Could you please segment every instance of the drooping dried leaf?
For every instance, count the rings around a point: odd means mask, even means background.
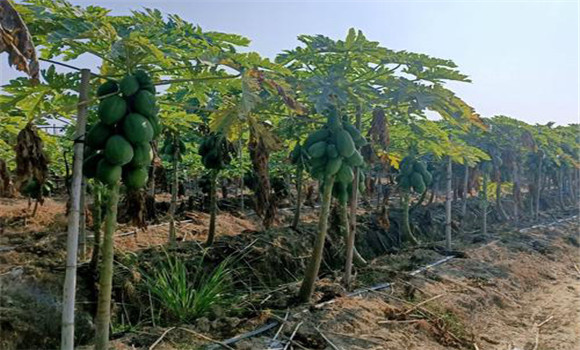
[[[373,111],[373,116],[368,134],[373,142],[374,143],[380,145],[384,149],[388,149],[390,141],[390,138],[388,126],[388,120],[382,108],[377,107]]]
[[[17,143],[14,148],[16,155],[16,163],[17,165],[15,173],[16,177],[15,183],[16,187],[20,189],[22,185],[27,183],[30,180],[35,179],[42,188],[48,177],[48,168],[49,160],[43,148],[43,142],[38,133],[37,129],[32,123],[28,123],[25,128],[20,131],[17,137]]]
[[[0,159],[0,197],[12,197],[14,194],[14,190],[11,181],[10,173],[7,166],[6,162],[2,159]]]
[[[9,0],[0,0],[0,52],[7,52],[9,64],[24,72],[30,76],[34,81],[38,81],[39,77],[39,66],[34,45],[30,34],[26,25]]]

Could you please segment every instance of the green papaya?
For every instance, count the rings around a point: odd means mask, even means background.
[[[340,169],[342,165],[342,158],[338,157],[333,159],[329,159],[327,163],[326,162],[325,175],[328,176],[335,175]]]
[[[328,161],[329,160],[325,157],[320,157],[318,158],[310,158],[310,165],[313,167],[317,167],[319,166],[324,168],[326,165]]]
[[[311,169],[311,174],[313,178],[320,181],[324,180],[325,174],[325,167],[323,166],[313,166]]]
[[[355,150],[355,146],[351,136],[347,131],[343,130],[339,130],[336,134],[336,146],[339,154],[344,157],[348,158],[354,154]]]
[[[335,132],[341,130],[342,126],[341,120],[335,112],[328,117],[328,126],[330,130]]]
[[[105,157],[109,163],[122,166],[129,163],[132,159],[134,155],[134,151],[131,145],[123,136],[119,135],[112,135],[107,141],[104,152]]]
[[[367,140],[363,137],[361,136],[360,138],[354,139],[355,146],[358,148],[360,148],[368,144]]]
[[[118,165],[111,164],[105,159],[101,159],[97,165],[96,178],[103,183],[107,185],[113,185],[120,181],[122,173],[122,167]]]
[[[89,132],[87,134],[85,142],[86,145],[95,149],[103,149],[108,139],[113,133],[112,129],[103,123],[98,121],[94,126],[90,128]]]
[[[127,112],[127,103],[121,96],[115,95],[106,98],[100,101],[98,109],[98,115],[100,119],[104,124],[108,125],[112,125],[118,122],[124,117]]]
[[[320,141],[324,141],[327,140],[330,135],[330,131],[328,129],[324,128],[323,128],[312,133],[308,136],[303,146],[307,149],[311,146]]]
[[[424,192],[426,188],[425,183],[424,183],[422,174],[417,172],[413,172],[410,177],[410,182],[414,190],[418,193],[422,193]]]
[[[97,173],[97,168],[99,163],[104,157],[105,156],[101,153],[96,153],[92,155],[87,157],[83,162],[83,175],[87,178],[91,179],[95,177]]]
[[[131,96],[135,94],[139,89],[139,83],[135,76],[129,75],[127,75],[121,80],[120,85],[120,89],[124,96]]]
[[[325,152],[328,158],[337,158],[338,156],[338,152],[335,145],[330,143],[328,143],[326,148],[326,152]]]
[[[135,168],[139,168],[144,167],[150,165],[153,158],[153,152],[151,147],[149,143],[143,143],[141,144],[137,144],[133,146],[134,155],[130,163],[129,163],[131,167]]]
[[[426,186],[427,186],[431,185],[432,181],[432,177],[431,173],[427,172],[426,172],[422,174],[423,180]]]
[[[404,190],[407,191],[411,188],[411,184],[409,176],[401,175],[398,182],[399,186]]]
[[[152,84],[152,80],[150,76],[146,71],[140,69],[135,71],[133,75],[137,81],[141,88],[143,88],[143,86],[151,85]]]
[[[135,168],[130,170],[126,176],[125,180],[125,184],[130,188],[137,189],[144,187],[147,183],[148,177],[148,171],[147,167],[141,167]]]
[[[297,164],[300,162],[302,150],[300,144],[298,143],[293,149],[290,154],[290,159],[292,163],[293,164]]]
[[[359,180],[358,188],[358,192],[362,194],[364,194],[366,190],[366,184],[363,176],[363,181]],[[359,175],[360,177],[360,174]]]
[[[223,166],[223,164],[219,154],[215,149],[212,149],[206,156],[202,158],[202,162],[206,168],[211,169],[221,169]]]
[[[344,183],[348,183],[353,181],[354,177],[354,173],[352,169],[349,165],[344,162],[343,162],[339,170],[336,175],[337,181]]]
[[[362,138],[360,131],[354,126],[348,123],[344,123],[344,128],[351,136],[353,140],[356,140]]]
[[[144,90],[140,90],[136,95],[133,103],[134,111],[148,118],[151,118],[155,116],[157,111],[156,104],[156,99],[154,95],[148,91]]]
[[[153,128],[149,120],[142,115],[137,113],[131,113],[124,119],[123,124],[123,133],[127,139],[133,144],[144,143],[150,142],[153,138],[154,132]]]
[[[182,154],[186,152],[186,144],[181,140],[179,140],[179,152]]]
[[[150,116],[149,120],[152,126],[153,130],[153,139],[156,139],[161,132],[161,126],[159,118],[156,115],[151,117]]]
[[[363,165],[364,164],[364,160],[362,156],[359,151],[355,150],[355,151],[351,157],[347,158],[347,160],[346,160],[348,164],[354,167],[358,167]]]
[[[204,138],[201,143],[198,150],[198,154],[203,157],[208,153],[211,149],[210,143],[208,138]]]
[[[414,160],[410,157],[406,157],[401,161],[400,166],[401,173],[405,175],[409,175],[413,172],[413,168]]]
[[[427,171],[426,166],[426,164],[422,161],[416,161],[415,163],[414,161],[413,168],[414,172],[418,172],[422,174],[426,172]]]
[[[112,80],[107,80],[107,81],[99,86],[97,90],[97,96],[100,97],[114,93],[118,92],[119,91],[119,87],[117,82]]]
[[[327,145],[325,141],[319,141],[308,148],[308,154],[313,158],[319,158],[324,156],[326,152],[326,147]]]

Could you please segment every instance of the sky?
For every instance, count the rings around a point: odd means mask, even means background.
[[[112,9],[112,14],[124,14],[147,7],[157,8],[166,13],[174,13],[206,30],[237,33],[252,39],[250,49],[271,58],[283,50],[296,47],[299,43],[296,38],[299,34],[323,34],[335,39],[343,39],[350,27],[362,30],[367,37],[390,49],[412,51],[452,60],[457,64],[461,72],[469,76],[473,83],[449,83],[449,87],[474,108],[481,115],[486,117],[501,114],[534,123],[555,121],[559,124],[579,123],[579,1],[500,1],[488,0],[438,1],[434,0],[412,1],[251,1],[105,0],[71,0],[75,5],[97,5]],[[3,55],[1,84],[17,75],[7,65]],[[92,61],[80,62],[90,66]]]

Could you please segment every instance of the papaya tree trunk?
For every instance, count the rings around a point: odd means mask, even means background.
[[[62,326],[61,333],[61,350],[72,350],[74,346],[75,295],[76,289],[77,262],[79,231],[79,223],[81,206],[81,185],[83,176],[82,171],[82,166],[84,155],[84,146],[82,142],[84,138],[86,127],[87,106],[86,101],[88,100],[90,83],[90,70],[86,69],[82,69],[79,90],[79,99],[76,128],[74,136],[75,142],[73,148],[74,155],[73,166],[73,172],[71,188],[71,205],[68,218],[67,243],[66,269],[63,290]]]
[[[95,322],[96,329],[95,342],[95,350],[108,350],[110,318],[111,298],[113,272],[114,243],[113,238],[117,223],[117,212],[118,206],[120,182],[109,187],[109,195],[105,217],[105,224],[102,247],[102,259],[100,271],[99,288],[99,292],[96,317]]]
[[[402,216],[401,223],[403,236],[402,239],[404,241],[409,241],[414,244],[418,243],[417,239],[414,236],[411,230],[410,224],[409,211],[410,194],[408,191],[404,191],[401,195],[402,212]]]
[[[101,234],[102,214],[101,210],[102,202],[102,190],[100,187],[95,189],[93,196],[93,208],[92,212],[93,222],[92,228],[94,236],[93,243],[93,248],[90,262],[89,264],[91,272],[96,276],[98,262],[100,253]]]
[[[513,166],[513,205],[514,217],[515,227],[519,226],[519,209],[520,193],[520,189],[518,165],[516,161],[514,161]]]
[[[176,142],[174,142],[174,151],[172,163],[173,171],[172,177],[171,194],[171,200],[169,212],[169,242],[170,246],[176,246],[176,236],[175,219],[175,215],[177,203],[178,181],[178,160],[179,144]]]
[[[216,227],[217,203],[217,180],[218,170],[212,169],[210,175],[210,219],[208,235],[207,240],[205,244],[206,246],[210,246],[214,243]]]
[[[321,200],[322,200],[318,226],[319,231],[315,241],[312,254],[305,272],[305,277],[302,283],[298,296],[301,301],[308,302],[313,294],[315,283],[321,263],[328,223],[328,219],[330,208],[332,191],[334,180],[334,176],[328,176],[326,178]]]
[[[561,166],[558,170],[558,197],[561,208],[564,209],[565,207],[564,199],[563,192],[564,194],[563,177],[563,169]]]
[[[501,179],[499,176],[498,179],[496,183],[496,205],[499,215],[500,215],[502,220],[506,220],[508,216],[507,215],[504,209],[501,201],[502,191],[502,184]]]
[[[451,214],[452,194],[453,196],[452,189],[452,164],[451,157],[448,157],[447,161],[446,182],[446,193],[445,212],[446,214],[445,228],[446,248],[449,252],[451,249],[451,227],[452,219]]]
[[[487,220],[488,200],[487,192],[488,188],[488,176],[486,172],[483,172],[483,177],[482,198],[482,231],[483,235],[487,235]]]
[[[293,221],[292,224],[292,228],[296,229],[300,220],[301,207],[302,201],[302,186],[303,170],[302,166],[297,166],[296,169],[296,185],[297,193],[296,204]]]
[[[465,221],[465,217],[467,212],[467,198],[468,194],[469,172],[469,166],[467,162],[467,160],[465,160],[464,174],[463,185],[463,194],[461,212],[461,226],[463,229],[463,225]]]

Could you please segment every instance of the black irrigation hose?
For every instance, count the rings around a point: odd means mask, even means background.
[[[275,320],[270,322],[263,326],[250,332],[245,333],[226,340],[222,342],[223,344],[230,345],[244,339],[250,338],[264,333],[280,324],[280,322]],[[373,291],[388,289],[393,285],[390,282],[386,282],[370,287],[358,289],[346,295],[347,297],[358,296]],[[445,263],[455,258],[455,255],[451,255],[445,257],[442,259],[422,267],[410,273],[411,277],[417,275],[429,269]],[[537,228],[549,227],[563,222],[567,222],[578,217],[578,214],[567,218],[557,220],[549,224],[539,224],[518,230],[520,232],[525,232]],[[314,305],[314,308],[319,308],[334,303],[338,299],[337,298]],[[307,312],[311,309],[307,308],[297,313],[298,314]],[[213,345],[207,348],[210,349],[215,349],[219,347]]]

